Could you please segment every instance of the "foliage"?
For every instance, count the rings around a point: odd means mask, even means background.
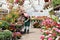
[[[3,32],[0,32],[0,40],[4,40],[4,36]]]
[[[9,0],[11,4],[12,2],[13,4],[14,0]]]
[[[4,28],[2,27],[7,28],[9,27],[9,23],[5,21],[1,20],[0,21],[0,28]]]
[[[51,17],[54,21],[58,22],[58,17],[54,15],[51,15]]]
[[[42,21],[42,25],[46,27],[44,28],[48,28],[46,29],[54,27],[56,24],[55,20],[54,22],[53,19],[49,18],[46,18],[46,19]]]
[[[22,5],[23,5],[23,0],[19,0],[19,4]]]
[[[13,37],[21,38],[20,37],[22,36],[20,32],[13,32]]]
[[[59,40],[60,38],[60,24],[59,24],[55,21],[52,19],[46,18],[48,19],[43,20],[42,24],[45,28],[40,30],[41,31],[44,33],[40,36],[40,39],[45,40]],[[47,30],[45,30],[46,26],[47,26]],[[54,17],[53,16],[53,18],[54,18]],[[52,27],[51,28],[51,26],[52,26]]]
[[[54,15],[55,14],[53,10],[49,11],[50,16],[51,15]]]
[[[6,16],[6,21],[10,23],[15,23],[15,21],[19,16],[18,12],[17,12],[13,10]]]
[[[8,30],[4,30],[3,32],[6,38],[11,37],[12,36],[12,32]]]
[[[5,38],[9,38],[12,37],[12,32],[8,30],[4,30],[3,32],[0,32],[0,40],[5,40]]]
[[[33,24],[34,28],[39,28],[40,26],[38,25],[41,25],[37,22],[36,22]]]
[[[52,3],[55,8],[57,5],[60,5],[60,0],[53,0]]]
[[[0,40],[4,40],[4,35],[0,35]]]

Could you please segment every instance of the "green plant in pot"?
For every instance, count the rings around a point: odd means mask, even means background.
[[[5,36],[4,36],[3,32],[0,32],[0,40],[4,40]]]
[[[59,5],[60,5],[60,0],[52,0],[52,4],[54,8],[55,7]]]
[[[0,28],[2,28],[2,22],[0,22]]]
[[[15,23],[15,20],[19,17],[18,13],[14,10],[12,10],[6,17],[6,21],[10,23]]]
[[[0,40],[4,40],[4,35],[0,35]]]
[[[55,14],[54,10],[50,10],[52,11],[49,11],[50,17],[53,17],[51,16]]]
[[[8,29],[9,27],[9,23],[5,21],[1,20],[0,21],[0,28],[4,29]]]
[[[7,14],[9,15],[6,15],[5,20],[10,23],[12,19],[12,18],[11,14]]]
[[[9,38],[10,40],[12,37],[12,32],[8,30],[4,30],[3,33],[5,37],[6,40]]]

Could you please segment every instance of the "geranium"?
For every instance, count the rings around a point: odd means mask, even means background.
[[[52,33],[52,36],[55,37],[57,36],[56,33]]]
[[[60,28],[60,24],[55,25],[59,28]]]
[[[50,28],[54,26],[56,26],[56,22],[54,21],[50,18],[46,18],[46,19],[42,21],[42,25],[46,27],[46,28]]]
[[[49,37],[48,40],[53,40],[53,38],[51,37]]]
[[[42,37],[44,37],[44,39],[45,39],[50,40],[56,40],[56,37],[59,36],[60,36],[60,31],[59,27],[60,29],[60,24],[57,23],[57,22],[50,18],[47,18],[42,21],[42,25],[43,27],[41,28],[47,28],[47,30],[41,29],[44,30],[43,33],[44,36],[41,36],[41,38],[42,40],[43,38]],[[56,26],[57,26],[57,27],[56,28]],[[60,40],[60,39],[59,38],[59,40]]]
[[[44,40],[45,36],[43,34],[42,36],[41,34],[40,39]]]
[[[49,29],[48,31],[47,29],[46,32],[45,30],[43,34],[45,35],[49,35],[50,33]]]
[[[13,32],[13,37],[19,37],[20,38],[22,36],[20,32]]]
[[[47,31],[46,33],[47,35],[51,33]]]
[[[53,30],[54,30],[59,33],[60,33],[60,29],[56,28],[53,28]]]

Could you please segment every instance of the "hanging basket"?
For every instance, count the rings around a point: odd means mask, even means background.
[[[44,0],[45,2],[49,2],[49,0]]]

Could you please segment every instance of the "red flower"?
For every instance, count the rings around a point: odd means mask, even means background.
[[[60,28],[60,24],[57,24],[57,27]]]
[[[42,25],[45,26],[47,27],[45,28],[50,28],[54,26],[56,26],[57,23],[51,19],[50,18],[46,18],[46,19],[42,21]]]
[[[20,0],[15,0],[15,3],[18,3],[19,1]]]
[[[57,33],[52,33],[52,37],[53,35],[55,38],[56,34]]]
[[[13,32],[13,37],[18,37],[16,36],[20,37],[21,35],[21,33],[19,32]]]
[[[51,33],[47,31],[48,32],[45,32],[47,35]]]
[[[43,34],[41,37],[40,35],[40,39],[45,40],[43,39],[45,38]]]

